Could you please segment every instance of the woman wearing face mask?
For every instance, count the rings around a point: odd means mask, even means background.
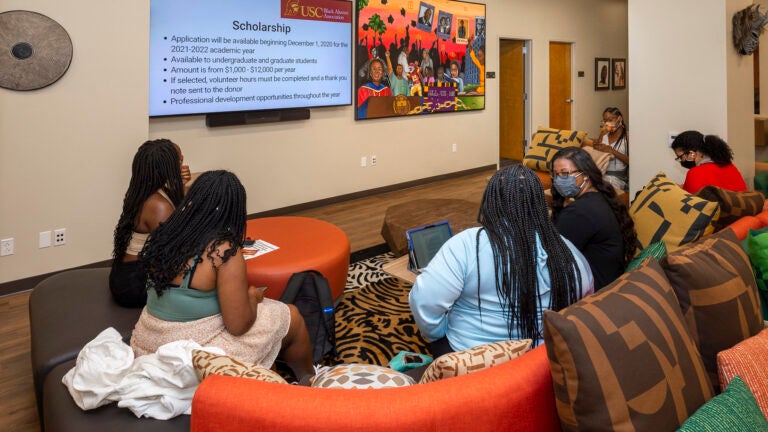
[[[624,121],[623,115],[619,109],[614,107],[609,107],[604,110],[600,133],[594,141],[587,141],[586,144],[591,145],[597,150],[611,154],[615,157],[610,161],[605,175],[604,180],[618,189],[624,191],[628,191],[628,132],[627,127]]]
[[[674,140],[671,146],[675,154],[675,160],[680,162],[683,167],[689,169],[682,188],[693,195],[705,186],[716,186],[726,190],[738,192],[747,190],[747,186],[741,174],[733,163],[733,152],[726,142],[714,135],[705,136],[697,131],[690,130],[679,134]]]
[[[571,147],[558,151],[554,156],[552,162],[553,189],[552,212],[554,222],[559,232],[579,249],[588,261],[595,279],[595,291],[614,281],[624,270],[633,257],[636,247],[636,234],[633,221],[629,215],[627,208],[619,198],[613,186],[606,182],[590,155],[581,148]],[[574,200],[565,206],[568,199]]]

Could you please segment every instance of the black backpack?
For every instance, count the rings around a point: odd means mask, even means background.
[[[327,279],[320,272],[313,270],[294,273],[289,280],[283,293],[280,298],[282,302],[295,305],[303,317],[308,330],[313,350],[313,363],[319,363],[331,351],[334,359],[337,355],[335,329],[335,314],[333,300]]]

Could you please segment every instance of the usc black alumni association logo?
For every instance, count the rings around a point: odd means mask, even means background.
[[[350,3],[330,0],[281,0],[282,11],[281,18],[308,20],[351,23],[351,10]]]

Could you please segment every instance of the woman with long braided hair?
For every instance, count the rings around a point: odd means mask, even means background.
[[[569,240],[583,253],[590,265],[595,281],[595,290],[599,290],[612,282],[623,273],[627,265],[633,258],[637,243],[637,237],[633,222],[624,203],[619,199],[615,188],[607,182],[592,158],[586,151],[576,146],[559,150],[552,158],[552,214],[555,225],[560,233]],[[575,200],[566,206],[566,201],[571,199]]]
[[[242,248],[246,222],[246,192],[234,173],[223,171],[211,171],[202,174],[194,183],[176,211],[151,234],[139,257],[140,264],[147,272],[148,301],[133,331],[131,345],[137,356],[153,353],[162,345],[173,341],[191,339],[203,346],[214,346],[223,349],[229,356],[269,368],[280,353],[299,379],[313,373],[311,347],[307,330],[302,317],[295,306],[264,298],[262,290],[248,285]]]
[[[140,147],[134,157],[132,165],[132,177],[124,198],[122,212],[114,232],[113,260],[109,280],[110,290],[116,302],[122,306],[135,308],[143,307],[146,302],[146,274],[138,268],[137,257],[150,233],[162,222],[166,220],[183,198],[184,185],[190,178],[189,168],[183,164],[183,156],[179,147],[168,139],[158,139],[144,142]]]
[[[416,280],[409,297],[410,306],[421,333],[431,343],[433,354],[437,356],[451,351],[467,349],[482,344],[510,339],[531,338],[536,345],[544,340],[541,319],[543,309],[559,310],[575,302],[593,290],[592,275],[586,260],[578,250],[558,233],[550,219],[541,183],[535,173],[522,165],[513,165],[496,172],[487,185],[480,207],[478,218],[481,227],[468,229],[457,234],[446,242]]]

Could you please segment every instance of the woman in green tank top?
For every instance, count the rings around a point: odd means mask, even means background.
[[[241,251],[246,222],[245,191],[235,174],[225,171],[211,171],[202,174],[194,183],[176,211],[151,234],[138,259],[148,274],[148,295],[147,304],[134,330],[131,345],[137,356],[154,352],[162,344],[181,339],[191,339],[203,346],[221,347],[229,356],[270,368],[279,354],[292,369],[298,379],[313,373],[311,345],[304,321],[295,307],[263,297],[262,291],[247,284],[245,262]]]

